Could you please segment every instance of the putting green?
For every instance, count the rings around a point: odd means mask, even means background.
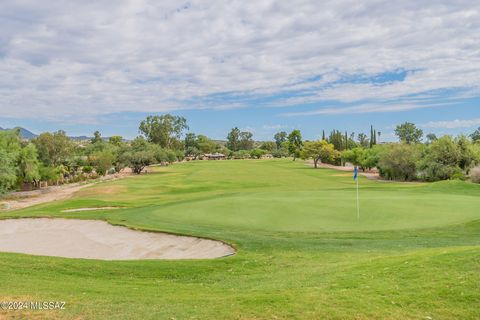
[[[355,185],[351,176],[325,169],[314,170],[302,161],[278,160],[197,161],[156,168],[152,174],[96,185],[83,190],[70,200],[41,205],[15,212],[3,213],[2,217],[52,216],[86,219],[99,219],[131,227],[201,236],[224,240],[236,246],[239,252],[232,257],[208,261],[160,261],[100,262],[0,253],[0,293],[2,297],[42,300],[62,299],[68,302],[66,311],[24,314],[69,318],[128,319],[132,318],[225,319],[317,318],[346,319],[479,318],[480,284],[480,186],[460,181],[449,181],[431,184],[378,182],[360,178],[360,219],[357,221]],[[62,211],[89,207],[122,207],[122,210]]]

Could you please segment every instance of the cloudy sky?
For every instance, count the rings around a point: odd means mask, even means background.
[[[253,131],[258,139],[270,138],[277,131],[301,128],[307,138],[316,138],[322,131],[336,128],[355,132],[368,131],[371,123],[389,140],[395,124],[405,121],[415,122],[426,131],[442,134],[469,133],[480,125],[480,1],[367,1],[309,1],[305,0],[285,1],[227,1],[81,0],[75,1],[1,0],[0,5],[0,127],[23,126],[37,132],[62,129],[73,135],[88,134],[99,128],[105,135],[118,134],[131,138],[137,134],[138,122],[147,115],[168,112],[187,117],[192,131],[222,139],[233,125]]]

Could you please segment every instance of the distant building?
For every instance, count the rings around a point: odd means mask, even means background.
[[[212,153],[210,154],[205,154],[203,155],[203,159],[210,160],[220,160],[225,159],[225,155],[220,153]]]

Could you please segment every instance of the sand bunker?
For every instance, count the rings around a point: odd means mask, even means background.
[[[89,207],[85,208],[80,208],[63,210],[61,211],[66,213],[70,212],[75,212],[88,211],[105,210],[109,210],[122,209],[122,207]]]
[[[161,259],[195,259],[216,258],[234,254],[235,250],[223,242],[186,236],[179,236],[163,233],[145,232],[132,230],[126,227],[114,226],[102,221],[87,220],[37,218],[39,219],[14,219],[0,220],[0,252],[11,252],[58,257],[112,260]]]

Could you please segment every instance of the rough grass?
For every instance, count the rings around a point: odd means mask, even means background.
[[[254,161],[191,162],[166,168],[157,168],[155,173],[136,178],[110,182],[107,187],[120,190],[111,194],[100,192],[106,185],[91,187],[72,199],[9,213],[11,217],[30,216],[55,216],[105,220],[134,227],[210,237],[228,241],[238,248],[238,255],[222,259],[194,261],[144,261],[112,262],[41,257],[0,253],[0,293],[1,299],[26,296],[39,300],[67,300],[67,310],[48,313],[47,317],[97,319],[313,319],[475,319],[480,317],[480,186],[458,181],[429,184],[404,184],[375,182],[360,178],[361,218],[356,220],[355,191],[352,178],[326,169],[313,170],[302,163],[283,160]],[[65,208],[123,206],[124,210],[61,213]]]

